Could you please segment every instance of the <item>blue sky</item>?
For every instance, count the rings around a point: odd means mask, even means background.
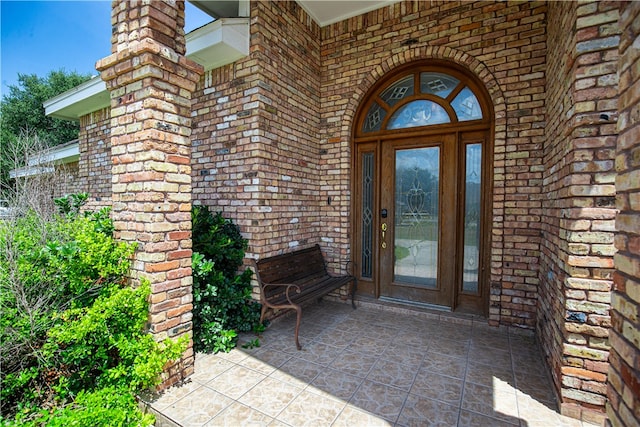
[[[35,74],[44,78],[50,71],[63,69],[70,72],[75,71],[82,74],[98,74],[94,67],[96,61],[110,54],[111,16],[111,0],[81,1],[18,1],[0,0],[0,91],[2,95],[8,93],[8,86],[18,84],[18,74]],[[202,25],[211,20],[198,10],[187,3],[185,30],[189,31]]]

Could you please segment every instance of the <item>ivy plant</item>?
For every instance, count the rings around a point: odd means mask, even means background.
[[[193,314],[194,348],[199,351],[218,352],[227,352],[237,345],[238,332],[260,332],[265,328],[260,322],[260,305],[252,297],[251,270],[247,269],[241,273],[237,273],[243,262],[247,242],[242,236],[238,227],[232,221],[225,218],[220,213],[212,214],[206,206],[194,206],[192,211],[193,233],[193,295],[194,301]]]

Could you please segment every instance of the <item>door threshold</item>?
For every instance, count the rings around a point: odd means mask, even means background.
[[[375,309],[414,315],[427,319],[439,320],[452,323],[470,325],[486,325],[488,320],[485,316],[474,314],[455,312],[446,307],[385,297],[376,298],[356,295],[356,305]]]
[[[426,303],[413,301],[394,298],[392,297],[380,296],[379,299],[380,301],[395,304],[411,306],[424,309],[440,311],[447,312],[451,313],[452,311],[450,307],[433,304]]]

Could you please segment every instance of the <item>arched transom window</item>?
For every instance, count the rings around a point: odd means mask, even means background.
[[[481,121],[487,117],[473,86],[464,76],[429,70],[417,70],[408,74],[404,74],[391,81],[391,83],[379,88],[371,98],[366,114],[362,120],[358,134],[363,135],[379,132],[427,126],[448,125],[463,122]]]

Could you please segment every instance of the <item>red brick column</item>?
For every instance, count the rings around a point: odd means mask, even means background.
[[[112,22],[114,26],[111,55],[99,61],[96,66],[111,95],[112,212],[117,238],[139,243],[130,277],[134,286],[143,277],[151,282],[152,294],[150,300],[150,330],[158,340],[192,333],[191,218],[191,95],[203,71],[201,66],[185,58],[184,19],[184,2],[113,1]],[[189,347],[182,361],[169,369],[163,385],[168,386],[193,372],[193,350]]]
[[[619,24],[622,31],[619,47],[619,111],[616,165],[618,174],[616,180],[616,204],[619,211],[616,220],[617,232],[615,242],[618,251],[614,258],[616,271],[614,277],[614,291],[612,297],[612,328],[610,334],[611,344],[607,412],[610,424],[616,426],[637,426],[640,418],[640,196],[640,77],[638,73],[640,66],[640,2],[629,2],[622,6]]]
[[[544,194],[546,198],[543,211],[544,234],[541,258],[541,286],[538,317],[538,332],[546,358],[550,365],[562,413],[589,422],[601,424],[605,414],[609,349],[610,301],[614,267],[615,203],[615,169],[614,165],[616,140],[618,43],[620,30],[618,26],[619,4],[593,1],[589,2],[549,2],[546,104],[548,121],[546,125]]]

